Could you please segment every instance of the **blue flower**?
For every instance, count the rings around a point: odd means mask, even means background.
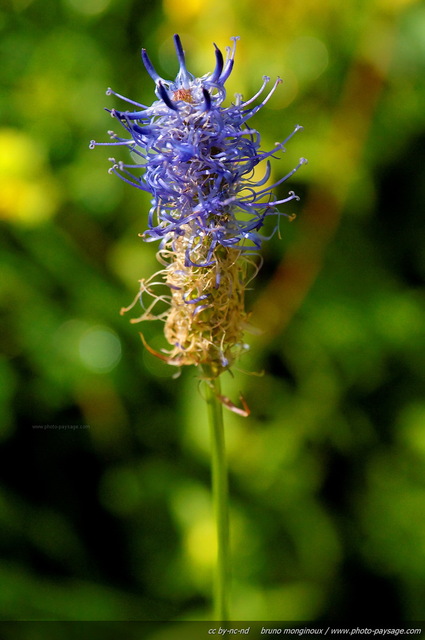
[[[289,136],[270,151],[261,150],[259,132],[248,125],[248,121],[267,103],[281,81],[277,79],[269,92],[256,104],[271,79],[265,76],[260,91],[245,102],[239,94],[230,106],[222,106],[226,96],[225,84],[233,68],[237,39],[233,37],[233,46],[227,48],[226,60],[215,44],[216,63],[213,71],[197,79],[186,69],[185,56],[179,37],[175,34],[174,39],[180,69],[174,82],[161,78],[155,70],[146,52],[142,49],[142,60],[155,85],[156,101],[150,106],[139,104],[108,89],[107,93],[112,94],[136,107],[135,111],[110,110],[111,116],[117,120],[126,132],[126,138],[110,132],[111,143],[89,143],[92,148],[99,144],[128,147],[132,162],[113,161],[110,171],[126,182],[152,196],[146,231],[141,236],[147,241],[159,241],[158,259],[163,267],[155,275],[140,281],[140,290],[129,310],[139,301],[144,309],[142,315],[131,322],[160,319],[165,322],[164,335],[171,349],[154,353],[173,366],[200,365],[207,377],[214,377],[230,367],[248,347],[242,338],[249,327],[249,314],[245,310],[245,289],[260,268],[249,252],[257,253],[264,238],[259,232],[269,216],[289,215],[279,211],[278,206],[298,198],[291,190],[282,200],[273,196],[273,189],[284,182],[306,161],[302,158],[294,169],[269,187],[270,159],[301,127],[297,125]],[[254,171],[264,160],[265,166],[264,176],[256,182]]]
[[[233,46],[227,48],[226,60],[215,44],[215,67],[213,71],[197,79],[186,68],[185,57],[179,36],[175,34],[174,41],[180,68],[175,80],[170,82],[159,76],[143,48],[142,59],[147,71],[155,83],[155,92],[158,99],[149,107],[120,96],[109,88],[107,92],[137,107],[136,111],[110,110],[111,116],[120,122],[128,137],[120,137],[110,131],[112,141],[107,143],[90,142],[91,148],[99,144],[127,146],[131,152],[132,163],[113,161],[110,171],[132,185],[152,195],[152,204],[148,217],[148,227],[141,236],[148,242],[158,240],[162,249],[182,236],[189,237],[185,251],[185,265],[208,266],[213,264],[217,246],[236,247],[244,252],[259,250],[263,238],[259,233],[267,217],[283,215],[277,207],[298,198],[291,190],[284,199],[276,199],[272,190],[288,179],[306,160],[302,158],[295,168],[271,186],[266,186],[270,173],[269,159],[301,128],[298,124],[291,134],[270,151],[261,150],[259,132],[246,124],[268,101],[281,81],[279,77],[261,102],[253,106],[270,81],[270,77],[264,76],[262,86],[256,95],[245,102],[239,94],[230,106],[222,107],[226,96],[225,83],[233,69],[237,38],[233,38]],[[265,175],[261,180],[255,181],[253,175],[254,170],[264,160],[266,164]],[[195,258],[200,246],[208,248],[202,265]]]

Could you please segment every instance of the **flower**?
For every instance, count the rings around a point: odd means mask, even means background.
[[[174,81],[164,80],[156,71],[144,49],[141,54],[144,66],[155,83],[156,100],[149,106],[139,104],[109,89],[106,94],[115,95],[138,109],[134,111],[110,110],[111,116],[121,124],[129,137],[121,137],[110,131],[111,143],[90,142],[91,149],[98,145],[128,146],[132,162],[128,163],[111,158],[112,166],[110,171],[133,186],[152,195],[146,230],[141,235],[146,242],[159,241],[158,257],[164,268],[150,280],[141,280],[141,289],[135,302],[147,294],[154,298],[138,321],[161,317],[166,323],[165,336],[173,348],[163,356],[170,364],[206,364],[215,375],[228,368],[245,348],[242,339],[247,320],[243,299],[252,261],[248,254],[258,253],[264,238],[259,232],[269,216],[292,216],[276,208],[298,198],[291,190],[283,200],[273,196],[273,189],[287,180],[306,160],[302,158],[294,169],[269,187],[270,159],[301,128],[298,124],[289,136],[270,151],[261,150],[259,132],[246,124],[268,101],[281,81],[277,80],[259,104],[255,104],[271,79],[265,75],[260,90],[246,102],[239,93],[230,106],[222,106],[226,96],[225,83],[233,69],[237,38],[233,38],[233,46],[227,48],[226,60],[215,44],[215,69],[198,79],[186,69],[185,56],[179,36],[175,34],[174,41],[180,69]],[[256,166],[264,160],[266,165],[264,178],[256,181],[253,177]],[[165,294],[155,293],[153,286],[166,285]],[[155,315],[154,309],[163,302],[170,306]]]

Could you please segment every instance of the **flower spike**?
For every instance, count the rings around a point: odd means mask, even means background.
[[[264,240],[278,231],[280,217],[285,216],[291,220],[294,214],[281,211],[277,207],[298,200],[296,193],[274,195],[273,190],[282,186],[306,161],[302,157],[296,167],[277,180],[270,180],[270,159],[284,150],[284,146],[301,127],[297,124],[289,135],[270,150],[262,151],[260,134],[246,123],[269,102],[281,81],[279,77],[265,96],[263,92],[271,79],[266,75],[258,92],[245,102],[239,94],[230,106],[222,107],[226,94],[225,84],[233,69],[238,38],[234,37],[225,59],[215,43],[215,69],[197,79],[187,70],[185,54],[180,38],[176,33],[174,40],[179,69],[175,80],[164,80],[156,71],[146,51],[142,49],[142,60],[148,74],[154,80],[157,99],[149,107],[129,99],[109,89],[107,93],[135,106],[135,111],[110,110],[110,114],[125,131],[124,138],[110,132],[111,141],[106,143],[90,142],[91,149],[97,145],[126,146],[132,154],[129,162],[112,160],[111,172],[139,190],[150,193],[152,204],[141,237],[147,242],[159,242],[158,258],[163,268],[152,278],[141,282],[139,299],[152,299],[136,322],[157,318],[165,321],[164,334],[171,348],[162,358],[176,366],[188,364],[205,365],[213,377],[231,366],[247,347],[242,337],[249,320],[244,307],[244,295],[246,287],[258,270],[254,262]],[[265,236],[260,232],[272,216],[277,221]],[[260,179],[254,178],[256,167],[264,161],[266,166]],[[231,409],[230,402],[224,397],[220,400]]]

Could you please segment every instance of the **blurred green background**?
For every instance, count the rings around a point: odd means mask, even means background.
[[[5,620],[153,620],[208,619],[211,615],[210,588],[214,548],[209,489],[209,436],[195,369],[186,369],[176,381],[173,372],[143,349],[137,328],[118,312],[134,298],[139,280],[156,270],[155,248],[136,237],[145,228],[150,199],[107,173],[111,148],[88,149],[90,139],[106,140],[112,122],[103,107],[124,107],[105,93],[107,87],[146,104],[153,100],[153,86],[140,61],[140,48],[145,46],[162,76],[173,78],[177,70],[171,35],[180,33],[191,71],[200,75],[214,68],[213,42],[225,49],[233,35],[241,36],[228,91],[250,97],[261,84],[262,75],[281,76],[285,82],[252,124],[262,132],[264,149],[285,138],[298,122],[304,127],[273,166],[275,179],[289,171],[303,155],[310,161],[287,185],[302,196],[295,223],[281,225],[281,234],[264,245],[265,264],[249,295],[253,324],[262,332],[246,339],[253,346],[239,368],[266,374],[258,377],[237,370],[224,378],[225,393],[236,400],[241,391],[252,411],[248,420],[226,412],[232,507],[234,620],[425,620],[425,250],[425,5],[413,0],[322,0],[245,0],[205,2],[198,0],[13,0],[0,9],[0,203],[1,301],[0,414],[1,443],[0,490],[0,619]],[[153,347],[162,347],[162,325],[142,327]]]

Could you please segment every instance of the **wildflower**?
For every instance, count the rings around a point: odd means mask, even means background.
[[[229,367],[246,348],[242,338],[249,318],[244,305],[244,291],[258,269],[252,256],[257,254],[264,238],[259,232],[269,216],[293,216],[279,211],[277,207],[298,198],[291,190],[283,200],[273,196],[273,189],[287,180],[306,161],[303,157],[294,169],[269,187],[270,159],[277,151],[284,151],[284,145],[301,128],[298,124],[289,136],[268,152],[261,149],[259,132],[246,124],[270,99],[281,80],[277,80],[259,104],[254,105],[271,79],[265,75],[259,92],[245,102],[239,93],[230,106],[222,107],[226,96],[225,83],[233,69],[237,38],[233,38],[233,46],[227,48],[226,60],[215,44],[215,69],[198,79],[186,69],[185,56],[179,36],[175,34],[174,39],[179,66],[175,81],[164,80],[156,71],[144,49],[141,54],[144,66],[155,83],[156,99],[150,107],[135,102],[108,89],[107,94],[115,96],[136,107],[135,111],[110,110],[111,116],[121,124],[128,136],[123,138],[110,131],[111,143],[90,143],[91,148],[100,144],[129,147],[131,159],[129,163],[112,159],[111,172],[133,186],[152,195],[147,227],[141,235],[146,242],[159,241],[158,259],[163,267],[154,277],[140,280],[140,290],[131,308],[139,301],[145,306],[143,314],[132,322],[161,319],[165,322],[165,336],[172,349],[158,355],[170,364],[178,366],[187,364],[204,365],[213,378]],[[255,182],[253,177],[256,166],[265,160],[265,176]]]

